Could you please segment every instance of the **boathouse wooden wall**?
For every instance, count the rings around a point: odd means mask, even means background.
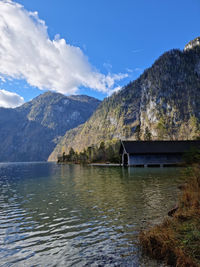
[[[136,165],[140,166],[138,165],[171,165],[178,164],[182,162],[182,155],[178,154],[177,155],[171,154],[165,155],[167,154],[151,154],[141,155],[133,154],[129,154],[129,163],[128,165],[132,166]]]

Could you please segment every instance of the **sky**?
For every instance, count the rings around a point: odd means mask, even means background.
[[[16,107],[42,93],[49,90],[67,95],[76,94],[85,94],[102,99],[119,90],[128,83],[138,78],[146,68],[150,67],[161,54],[173,48],[183,49],[188,42],[200,35],[199,21],[200,7],[200,0],[191,1],[181,0],[86,0],[50,0],[46,1],[36,0],[0,0],[0,106],[7,107]]]

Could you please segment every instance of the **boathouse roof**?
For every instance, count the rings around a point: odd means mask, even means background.
[[[195,148],[200,149],[200,140],[194,141],[190,141],[186,140],[188,141],[121,141],[120,154],[123,154],[123,150],[125,153],[132,154],[163,154],[161,153],[168,154],[183,153],[190,150],[191,148]]]

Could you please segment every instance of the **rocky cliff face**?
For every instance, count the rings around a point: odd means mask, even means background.
[[[198,37],[188,43],[185,47],[184,50],[185,51],[192,49],[194,49],[196,47],[200,46],[200,37]]]
[[[57,155],[63,151],[68,151],[71,146],[76,150],[80,151],[93,144],[98,144],[102,141],[109,141],[115,139],[122,139],[145,140],[149,139],[156,140],[175,140],[194,139],[199,136],[200,108],[200,47],[199,42],[200,38],[197,38],[185,47],[184,51],[174,50],[165,53],[148,69],[135,81],[126,86],[119,92],[104,100],[90,119],[83,125],[66,133],[49,158],[51,160],[56,159]]]
[[[92,114],[99,104],[100,101],[91,97],[85,96],[71,96],[67,97],[61,94],[47,92],[37,97],[31,101],[15,109],[10,109],[0,108],[0,161],[45,161],[56,145],[61,136],[68,130],[78,126],[80,124],[85,122]]]

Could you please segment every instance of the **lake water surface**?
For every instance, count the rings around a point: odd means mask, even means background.
[[[51,163],[1,163],[0,168],[0,266],[124,266],[161,266],[161,264],[142,256],[138,245],[137,236],[140,229],[159,222],[166,216],[168,210],[173,207],[177,199],[177,185],[182,181],[182,173],[180,168],[136,168],[102,167],[71,165],[58,165]]]

